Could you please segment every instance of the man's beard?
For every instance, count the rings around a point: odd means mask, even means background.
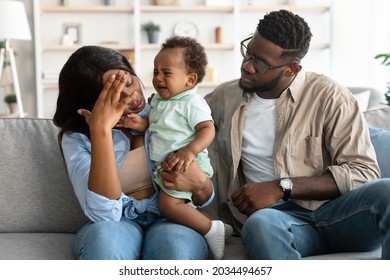
[[[277,87],[282,77],[281,74],[274,79],[268,82],[261,85],[257,85],[253,87],[247,87],[242,83],[242,79],[239,80],[239,85],[245,92],[254,93],[266,92],[274,89]]]

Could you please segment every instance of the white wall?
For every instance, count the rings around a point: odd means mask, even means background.
[[[380,60],[374,59],[375,55],[379,53],[390,53],[390,1],[386,0],[333,0],[333,16],[332,39],[333,43],[332,50],[332,67],[331,74],[334,79],[347,86],[371,86],[386,92],[386,82],[390,80],[390,67],[386,67],[380,64]]]
[[[390,52],[390,1],[386,0],[332,0],[332,26],[331,37],[332,45],[331,52],[330,69],[329,73],[325,73],[346,86],[371,86],[379,89],[384,92],[386,91],[386,82],[390,80],[390,67],[380,66],[380,61],[373,58],[376,54],[384,52]],[[16,59],[21,89],[23,97],[24,106],[29,116],[36,116],[34,58],[33,41],[14,41],[12,44],[17,54]],[[32,0],[23,0],[26,6],[31,30],[33,30],[32,9]],[[310,71],[311,65],[307,65]],[[312,3],[318,0],[311,0]],[[298,2],[304,0],[295,0]]]

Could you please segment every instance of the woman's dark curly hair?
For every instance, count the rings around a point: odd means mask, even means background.
[[[84,46],[74,52],[69,58],[61,70],[59,78],[59,92],[56,110],[53,119],[54,124],[60,128],[59,139],[60,141],[63,134],[67,132],[78,132],[89,136],[89,129],[88,125],[83,117],[77,113],[77,109],[87,109],[91,111],[103,87],[102,75],[108,70],[119,69],[127,71],[131,74],[136,76],[133,68],[126,57],[117,51],[107,48],[96,46]]]
[[[203,79],[206,73],[207,61],[207,57],[203,46],[193,38],[187,37],[174,36],[167,39],[162,45],[161,51],[166,49],[179,48],[184,48],[184,58],[187,70],[190,73],[196,73],[198,77],[198,83],[202,82]]]
[[[308,51],[312,34],[308,25],[305,20],[301,17],[292,13],[292,12],[284,10],[277,11],[271,12],[269,14],[265,15],[263,19],[258,22],[257,30],[263,37],[284,49],[282,56],[289,56],[294,57],[299,61],[305,56]]]

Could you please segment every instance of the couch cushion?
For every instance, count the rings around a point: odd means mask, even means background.
[[[390,106],[385,108],[379,109],[364,112],[364,115],[367,121],[369,127],[371,140],[373,144],[377,157],[378,162],[381,170],[381,178],[390,178],[390,151],[389,147],[390,139]]]
[[[369,103],[371,92],[370,90],[362,90],[364,91],[354,93],[353,96],[357,101],[360,109],[362,112],[367,111],[369,107]]]
[[[386,128],[390,128],[390,107],[386,107],[386,108],[371,110],[364,112],[365,120],[366,118],[367,122],[373,126],[376,126]]]
[[[381,170],[381,178],[390,178],[390,129],[379,127],[374,126],[369,124],[370,135],[371,141],[374,147],[377,156],[377,160]]]
[[[385,100],[385,98],[384,93],[375,88],[363,87],[348,87],[352,94],[360,93],[365,91],[368,90],[370,91],[370,95],[369,99],[368,110],[372,110],[374,109],[386,107],[385,106],[383,103]]]
[[[27,119],[17,118],[13,119],[0,119],[0,131],[1,135],[0,148],[0,226],[0,232],[56,232],[75,233],[86,219],[74,194],[73,189],[65,169],[57,141],[58,130],[53,124],[51,120],[45,119]]]
[[[47,233],[0,233],[0,260],[67,260],[74,259],[73,249],[75,234]]]

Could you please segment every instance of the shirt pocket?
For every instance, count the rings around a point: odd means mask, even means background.
[[[307,135],[300,137],[292,137],[289,147],[288,156],[287,160],[290,172],[292,173],[291,176],[310,176],[319,175],[323,174],[323,170],[324,164],[323,165],[322,146],[322,137],[319,137]]]

